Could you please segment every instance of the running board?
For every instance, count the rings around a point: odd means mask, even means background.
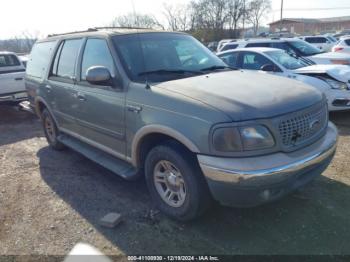
[[[70,148],[80,153],[89,159],[93,161],[127,180],[133,180],[137,178],[139,174],[138,169],[135,168],[130,164],[103,151],[87,144],[73,137],[66,134],[62,134],[57,137],[58,141]]]

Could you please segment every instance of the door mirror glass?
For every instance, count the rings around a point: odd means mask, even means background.
[[[111,86],[112,84],[112,79],[110,71],[105,67],[103,66],[91,66],[93,67],[89,67],[86,73],[86,80],[91,84],[96,85]]]
[[[260,69],[261,71],[270,72],[275,72],[276,70],[275,66],[271,64],[267,64],[263,65]]]

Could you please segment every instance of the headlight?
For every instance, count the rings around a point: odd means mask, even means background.
[[[332,79],[326,78],[321,78],[330,85],[332,89],[345,90],[349,89],[348,88],[347,84],[343,82],[337,81]]]
[[[270,148],[275,145],[274,139],[268,129],[264,126],[256,125],[257,126],[232,127],[224,128],[220,128],[216,129],[213,135],[213,145],[216,151],[225,152],[234,152],[243,151],[258,150]]]

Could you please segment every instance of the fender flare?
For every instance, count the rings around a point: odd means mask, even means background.
[[[35,110],[37,115],[41,120],[41,113],[39,107],[39,103],[45,104],[44,105],[47,110],[48,110],[54,121],[58,129],[58,126],[59,128],[58,122],[56,118],[48,104],[42,97],[39,96],[35,98]]]
[[[141,142],[145,136],[152,134],[161,134],[166,135],[173,138],[181,143],[191,151],[195,153],[199,153],[200,151],[196,145],[184,135],[178,131],[172,128],[166,127],[168,126],[158,125],[147,125],[138,130],[134,137],[132,142],[131,153],[131,159],[132,163],[135,167],[138,166],[139,158],[139,154],[140,146]]]

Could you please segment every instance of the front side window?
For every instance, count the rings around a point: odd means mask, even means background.
[[[75,77],[75,70],[76,60],[78,56],[81,45],[83,40],[81,39],[73,39],[71,40],[66,40],[62,42],[56,54],[56,55],[53,66],[51,75],[54,76],[64,78],[71,79]]]
[[[265,53],[274,61],[280,64],[286,68],[292,70],[308,66],[306,63],[301,60],[298,59],[291,56],[284,51],[280,50],[282,51],[269,51]]]
[[[5,54],[7,55],[0,55],[0,67],[7,67],[16,66],[20,66],[20,62],[19,61],[15,55],[9,55]]]
[[[243,54],[242,61],[242,69],[253,70],[260,70],[262,66],[269,64],[272,64],[272,62],[268,59],[262,55],[257,53],[249,52],[245,52],[241,54]]]
[[[139,33],[141,34],[119,35],[113,37],[113,41],[118,54],[130,78],[134,81],[142,82],[147,81],[159,82],[173,80],[179,78],[190,77],[200,73],[200,71],[209,68],[226,67],[225,63],[207,48],[194,38],[188,35],[176,33]]]
[[[83,56],[81,71],[81,80],[86,80],[86,74],[88,69],[93,66],[103,66],[105,67],[109,70],[112,75],[114,71],[114,62],[107,44],[106,40],[102,39],[88,39],[86,43],[86,44]]]
[[[346,43],[346,45],[350,46],[350,39],[346,39],[344,42]]]

